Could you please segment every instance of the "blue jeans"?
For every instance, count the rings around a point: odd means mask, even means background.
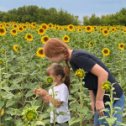
[[[116,114],[112,115],[118,120],[116,120],[116,124],[117,122],[122,122],[122,114],[124,107],[125,103],[125,99],[124,94],[123,94],[118,101],[116,101],[113,105],[113,107],[118,107],[122,109],[120,110],[118,110]],[[104,126],[108,126],[108,123],[107,125],[105,119],[101,119],[103,120],[99,119],[98,113],[96,112],[95,111],[94,120],[94,126],[102,126],[100,125]],[[103,115],[108,116],[108,113],[106,112],[103,113],[105,114]],[[119,124],[117,125],[117,124],[112,125],[114,126],[119,126]]]

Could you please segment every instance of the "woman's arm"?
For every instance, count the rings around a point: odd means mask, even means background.
[[[105,91],[102,89],[102,84],[108,80],[108,72],[99,65],[97,63],[96,66],[95,64],[91,70],[91,73],[97,76],[98,78],[98,87],[96,99],[96,110],[100,110],[104,108],[103,98],[104,96]]]

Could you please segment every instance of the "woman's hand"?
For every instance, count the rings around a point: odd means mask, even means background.
[[[48,93],[45,89],[39,88],[37,89],[35,89],[34,92],[36,95],[44,96],[48,95]]]
[[[101,99],[101,101],[96,101],[96,111],[98,112],[99,116],[104,116],[104,114],[103,110],[105,107],[104,108],[104,103]]]

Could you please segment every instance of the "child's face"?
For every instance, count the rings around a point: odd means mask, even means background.
[[[48,58],[50,61],[55,62],[59,62],[57,63],[61,62],[65,60],[65,58],[64,54],[61,54],[56,57]]]

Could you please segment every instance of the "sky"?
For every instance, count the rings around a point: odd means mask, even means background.
[[[121,8],[126,8],[126,0],[0,0],[0,11],[7,11],[11,9],[20,7],[26,5],[36,5],[40,7],[49,8],[53,7],[57,9],[61,9],[61,8],[66,11],[67,11],[72,14],[76,16],[79,16],[79,19],[82,20],[83,18],[83,16],[91,16],[93,14],[97,14],[95,15],[99,16],[107,14],[110,14],[118,12]]]

